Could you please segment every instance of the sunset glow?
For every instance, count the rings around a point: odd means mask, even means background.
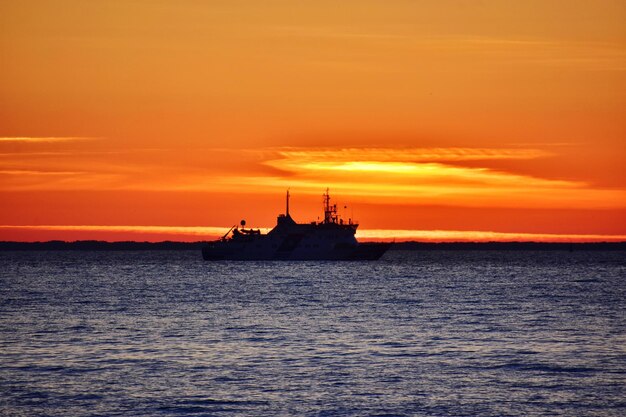
[[[227,233],[229,228],[201,226],[196,227],[164,226],[100,226],[96,225],[78,226],[45,225],[31,226],[8,226],[0,225],[0,230],[18,241],[31,234],[50,235],[61,232],[72,237],[77,240],[91,238],[103,240],[117,240],[130,239],[138,241],[161,241],[165,240],[188,241],[209,240],[218,239]],[[509,242],[513,241],[522,242],[595,242],[626,241],[626,235],[587,235],[565,234],[510,233],[483,231],[422,230],[406,230],[371,229],[357,232],[357,239],[364,241],[392,241],[457,242]],[[260,228],[261,233],[267,233],[270,228]]]
[[[7,1],[0,4],[0,56],[0,240],[96,239],[115,240],[204,240],[218,237],[244,217],[253,228],[270,229],[283,208],[285,189],[291,189],[294,219],[305,222],[320,217],[321,194],[328,187],[343,216],[360,221],[358,237],[365,240],[486,241],[617,241],[626,237],[626,35],[626,5],[611,1],[489,1],[477,3],[444,0],[416,2],[326,1],[151,2],[44,0],[36,2]]]

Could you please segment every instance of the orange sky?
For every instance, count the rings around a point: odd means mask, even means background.
[[[0,0],[0,240],[96,239],[195,240],[212,238],[244,217],[253,227],[271,227],[283,209],[285,188],[292,189],[292,215],[299,221],[315,220],[321,213],[321,193],[328,186],[345,214],[361,221],[360,238],[451,240],[624,240],[626,227],[626,5],[623,1],[533,0],[526,1],[406,0],[293,1],[283,0],[166,1]]]

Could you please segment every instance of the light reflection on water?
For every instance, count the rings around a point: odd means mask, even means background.
[[[380,262],[203,262],[197,252],[0,252],[0,415],[246,415],[513,415],[581,415],[616,416],[626,414],[626,269],[624,252],[389,252]]]

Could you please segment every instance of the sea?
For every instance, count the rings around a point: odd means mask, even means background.
[[[20,251],[0,253],[0,416],[626,416],[626,253],[622,251],[389,251],[381,260],[362,262],[205,262],[198,251]]]

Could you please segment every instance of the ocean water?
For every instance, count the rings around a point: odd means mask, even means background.
[[[203,262],[199,252],[0,252],[0,416],[552,416],[626,416],[626,252],[389,252],[379,262]]]

